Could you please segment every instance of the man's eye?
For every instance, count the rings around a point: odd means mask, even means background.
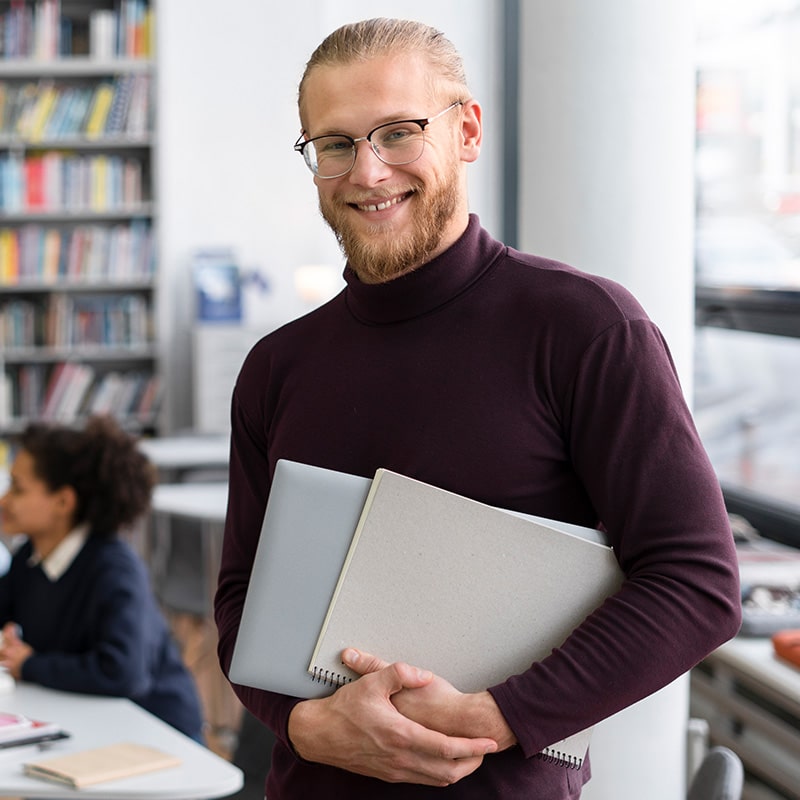
[[[348,140],[342,139],[335,139],[333,140],[323,141],[316,144],[317,152],[321,155],[338,155],[349,152],[352,148],[351,144]]]
[[[403,143],[415,134],[411,128],[401,127],[403,128],[392,128],[381,133],[380,140],[381,144],[387,146],[395,146]]]

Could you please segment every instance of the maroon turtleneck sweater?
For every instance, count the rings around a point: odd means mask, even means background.
[[[266,788],[270,800],[347,797],[390,798],[530,798],[560,800],[577,797],[590,766],[574,772],[534,757],[544,746],[591,725],[669,683],[737,631],[740,622],[738,572],[732,538],[718,483],[696,432],[664,340],[635,299],[615,283],[548,260],[516,252],[493,239],[473,216],[463,237],[438,259],[386,285],[365,285],[346,269],[347,287],[330,302],[261,339],[245,361],[233,394],[229,504],[216,605],[221,664],[229,666],[275,463],[280,457],[370,477],[381,466],[493,505],[605,529],[626,576],[622,589],[586,620],[552,656],[490,689],[520,745],[487,758],[477,771],[448,789],[386,783],[297,759],[287,742],[287,718],[297,699],[235,685],[243,704],[277,733],[278,742]]]

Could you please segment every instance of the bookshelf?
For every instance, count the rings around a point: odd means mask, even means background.
[[[157,211],[154,122],[155,68],[152,0],[0,0],[0,436],[13,433],[35,418],[72,423],[93,412],[111,413],[131,430],[158,432],[161,379],[155,329],[157,294]]]

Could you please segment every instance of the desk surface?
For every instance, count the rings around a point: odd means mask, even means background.
[[[206,467],[223,467],[228,465],[230,440],[228,435],[201,435],[172,436],[140,440],[139,447],[158,468],[179,470]]]
[[[72,734],[72,738],[50,744],[46,749],[29,746],[0,751],[0,795],[30,798],[63,798],[67,796],[89,796],[106,800],[197,800],[224,797],[237,792],[244,782],[239,769],[126,699],[92,696],[55,691],[31,684],[19,683],[14,691],[0,695],[0,709],[58,723]],[[146,744],[179,757],[182,762],[180,766],[129,778],[98,784],[78,791],[53,783],[24,776],[22,764],[27,761],[69,753],[124,741]]]
[[[708,656],[707,660],[720,662],[735,669],[752,680],[770,689],[795,706],[800,713],[800,669],[776,656],[770,637],[735,637]]]
[[[227,482],[188,482],[173,484],[159,484],[154,489],[151,506],[154,512],[179,516],[210,522],[225,522],[228,488]]]

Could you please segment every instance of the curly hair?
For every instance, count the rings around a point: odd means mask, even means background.
[[[88,523],[93,535],[111,536],[135,521],[149,509],[153,488],[156,482],[156,469],[137,446],[136,440],[120,428],[112,418],[107,416],[92,416],[83,430],[41,423],[30,424],[21,435],[20,447],[32,456],[36,475],[53,491],[69,485],[78,496],[73,524]]]
[[[422,55],[431,66],[430,76],[433,89],[442,83],[449,87],[454,98],[465,98],[469,96],[463,61],[458,51],[452,43],[441,31],[417,21],[400,19],[375,18],[343,25],[325,38],[312,54],[306,65],[298,90],[298,101],[302,112],[304,89],[308,77],[315,68],[327,66],[341,66],[385,55],[415,53]]]

